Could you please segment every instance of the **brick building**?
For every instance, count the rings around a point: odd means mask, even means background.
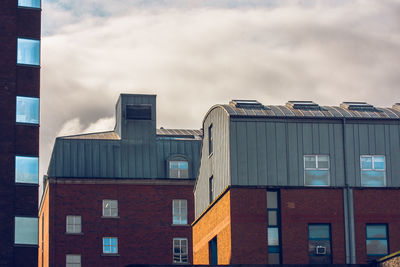
[[[232,100],[229,105],[216,105],[209,110],[203,121],[204,136],[199,171],[194,190],[195,210],[195,220],[192,224],[193,234],[193,264],[265,264],[270,263],[293,264],[323,263],[342,264],[362,264],[400,250],[400,210],[397,206],[400,200],[400,104],[396,104],[391,108],[377,108],[363,102],[344,102],[338,107],[320,106],[310,101],[290,101],[284,106],[265,106],[255,100]]]
[[[116,106],[116,125],[113,131],[99,133],[62,137],[56,139],[44,187],[44,191],[39,210],[39,266],[126,266],[130,264],[187,264],[192,263],[192,233],[190,225],[194,218],[193,188],[198,168],[202,134],[201,130],[184,130],[156,129],[156,95],[141,95],[121,94]]]
[[[1,208],[0,217],[0,266],[37,266],[38,224],[38,166],[39,144],[39,104],[40,82],[40,46],[41,24],[41,5],[40,0],[1,0],[0,5],[0,132],[0,204]]]

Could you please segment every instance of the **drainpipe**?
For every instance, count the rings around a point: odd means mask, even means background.
[[[346,123],[346,118],[342,117],[342,128],[343,150],[344,174],[345,187],[343,191],[344,213],[345,238],[346,250],[346,264],[355,264],[356,262],[355,242],[354,225],[354,215],[353,194],[353,190],[350,188],[347,177],[347,173],[346,150],[346,129],[345,131]]]

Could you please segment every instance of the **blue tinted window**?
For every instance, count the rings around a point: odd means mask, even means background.
[[[15,233],[14,240],[15,244],[37,245],[38,245],[38,218],[30,217],[15,217]]]
[[[279,229],[276,227],[269,227],[268,230],[268,246],[279,246]]]
[[[40,65],[40,40],[18,38],[18,42],[17,47],[18,45],[17,58],[17,63],[19,64],[36,65]]]
[[[29,183],[38,184],[38,157],[37,157],[16,156],[15,159],[15,182],[18,183]]]
[[[112,253],[113,254],[119,253],[118,252],[118,241],[117,237],[104,237],[103,240],[103,253],[108,254]]]
[[[25,123],[38,124],[39,122],[39,98],[25,97],[21,97],[17,96],[16,101],[16,122],[21,123]]]
[[[329,155],[304,155],[304,181],[305,185],[314,186],[329,186],[330,181],[329,170]]]
[[[387,230],[387,225],[385,224],[378,224],[374,225],[366,225],[366,231],[367,239],[366,237],[367,256],[378,256],[380,257],[388,254],[389,253],[388,249]]]
[[[309,239],[329,239],[330,237],[330,226],[326,224],[317,225],[317,224],[315,225],[309,225]]]
[[[23,7],[40,8],[41,6],[41,0],[18,0],[18,6]]]

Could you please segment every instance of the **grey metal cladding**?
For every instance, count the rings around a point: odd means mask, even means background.
[[[173,155],[183,155],[189,160],[189,178],[194,179],[198,171],[200,149],[201,145],[201,140],[157,140],[154,142],[138,142],[138,140],[109,140],[57,138],[54,147],[48,171],[48,175],[52,177],[107,178],[168,178],[167,159]]]
[[[400,187],[400,164],[395,164],[400,162],[400,112],[390,108],[376,108],[375,112],[347,110],[343,108],[325,106],[320,110],[298,110],[289,108],[285,106],[269,106],[265,109],[237,108],[230,105],[217,105],[210,109],[203,122],[204,130],[212,123],[215,136],[213,157],[208,156],[208,137],[205,130],[199,173],[195,189],[196,207],[196,218],[208,205],[208,178],[214,174],[217,195],[229,185],[270,186],[304,186],[304,155],[329,155],[330,167],[330,187],[346,187],[346,179],[349,186],[361,187],[360,155],[384,155],[386,160],[386,187]],[[229,166],[228,170],[224,169]]]
[[[226,112],[222,108],[211,109],[211,110],[203,122],[204,135],[203,138],[204,141],[201,152],[201,165],[195,187],[195,213],[197,218],[208,206],[209,204],[209,179],[212,175],[214,179],[215,198],[230,184],[229,151],[229,119]],[[215,145],[212,155],[209,154],[208,147],[209,136],[208,135],[208,127],[212,124],[213,130],[213,142]]]

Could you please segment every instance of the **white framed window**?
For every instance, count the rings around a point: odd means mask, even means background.
[[[103,253],[106,254],[117,254],[118,252],[118,238],[116,237],[103,237]]]
[[[170,161],[169,162],[169,177],[172,178],[188,178],[189,174],[188,169],[188,161],[186,160],[172,160]]]
[[[188,263],[188,242],[187,238],[173,238],[173,263]]]
[[[116,200],[103,200],[102,205],[103,207],[102,211],[103,209],[102,215],[105,217],[118,217],[118,201]]]
[[[329,161],[329,155],[304,155],[304,184],[307,186],[330,186]]]
[[[362,186],[381,187],[386,186],[386,169],[385,156],[381,155],[360,155],[361,175],[361,182]]]
[[[172,210],[173,218],[173,224],[179,225],[182,224],[186,225],[188,223],[187,220],[187,200],[173,200]]]
[[[66,215],[66,232],[69,233],[81,233],[81,216],[68,215],[67,217]]]
[[[75,254],[67,254],[66,257],[66,267],[81,267],[81,255]]]

